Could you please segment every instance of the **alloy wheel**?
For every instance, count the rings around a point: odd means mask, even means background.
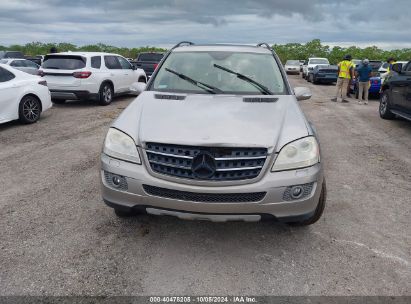
[[[105,85],[103,89],[102,95],[103,94],[104,101],[108,103],[111,102],[112,98],[112,94],[111,87],[107,85]]]
[[[41,112],[39,102],[35,99],[31,97],[27,97],[24,102],[23,105],[23,114],[26,119],[31,122],[34,122],[39,119],[40,114]]]

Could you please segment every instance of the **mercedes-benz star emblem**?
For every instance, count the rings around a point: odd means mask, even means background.
[[[207,152],[200,152],[193,158],[192,165],[192,171],[195,177],[199,178],[200,179],[206,179],[210,178],[215,174],[216,170],[216,165],[215,160],[211,154]]]

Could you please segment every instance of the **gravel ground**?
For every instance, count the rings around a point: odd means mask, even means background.
[[[0,295],[146,295],[155,294],[172,295],[195,294],[310,295],[411,295],[411,213],[411,123],[403,120],[387,121],[378,118],[378,102],[373,101],[368,105],[333,103],[328,100],[335,86],[308,84],[298,76],[290,76],[293,86],[311,86],[314,98],[300,103],[303,110],[316,127],[320,137],[327,179],[328,199],[324,215],[317,224],[302,229],[270,222],[250,223],[219,223],[186,221],[165,217],[144,216],[120,220],[101,200],[99,185],[99,154],[104,136],[111,121],[128,105],[132,98],[120,98],[106,108],[82,102],[54,106],[37,124],[26,126],[11,122],[0,126]]]

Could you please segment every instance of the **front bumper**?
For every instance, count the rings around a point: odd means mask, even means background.
[[[318,204],[323,182],[323,172],[321,163],[308,168],[273,173],[269,172],[261,172],[264,176],[259,180],[253,183],[240,185],[216,186],[205,186],[193,185],[165,180],[152,176],[147,170],[144,164],[139,165],[117,160],[102,153],[101,158],[101,180],[103,200],[111,207],[126,210],[136,209],[143,210],[151,214],[176,216],[185,219],[205,219],[215,221],[227,221],[234,220],[255,221],[267,217],[275,218],[280,221],[290,222],[303,220],[313,215]],[[202,202],[174,199],[151,195],[145,192],[143,184],[166,189],[205,194],[223,194],[236,193],[267,192],[262,200],[254,202]],[[305,198],[288,201],[284,201],[283,196],[288,186],[307,184],[313,183],[312,191]],[[104,177],[104,171],[126,177],[128,190],[119,190],[109,185]]]

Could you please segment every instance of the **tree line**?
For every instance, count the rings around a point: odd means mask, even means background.
[[[323,45],[319,39],[315,39],[304,44],[297,43],[279,44],[272,45],[273,47],[283,63],[290,59],[304,60],[310,57],[323,57],[328,58],[331,64],[336,64],[341,61],[346,54],[350,54],[353,59],[365,59],[386,61],[388,58],[392,57],[398,60],[405,60],[403,61],[411,60],[411,48],[388,50],[381,49],[376,46],[371,46],[363,48],[352,46],[345,48],[338,46],[331,47],[327,45]]]
[[[166,49],[148,46],[142,47],[133,48],[119,47],[103,44],[102,43],[90,45],[79,46],[69,43],[57,43],[59,44],[52,43],[33,42],[23,45],[11,45],[7,47],[0,45],[0,50],[7,50],[20,51],[27,56],[44,55],[50,53],[50,48],[55,47],[58,52],[75,51],[105,52],[119,54],[127,58],[135,59],[139,53],[144,52],[162,52],[166,51]]]
[[[390,56],[398,60],[411,60],[411,48],[388,50],[381,49],[376,46],[371,46],[363,48],[353,46],[345,48],[338,46],[331,47],[327,45],[322,44],[318,38],[304,44],[299,43],[275,44],[272,46],[284,64],[288,59],[295,59],[302,60],[311,57],[325,57],[329,59],[330,63],[335,64],[339,62],[347,54],[351,54],[353,58],[358,59],[369,58],[367,59],[386,61]],[[88,51],[116,53],[128,58],[136,58],[138,54],[142,52],[157,51],[165,52],[166,49],[149,46],[133,48],[119,47],[103,44],[102,43],[89,45],[79,46],[69,43],[60,43],[56,44],[52,43],[32,42],[24,45],[20,45],[0,46],[0,50],[11,50],[20,51],[28,56],[43,55],[49,53],[52,47],[56,47],[59,52],[68,51]]]

